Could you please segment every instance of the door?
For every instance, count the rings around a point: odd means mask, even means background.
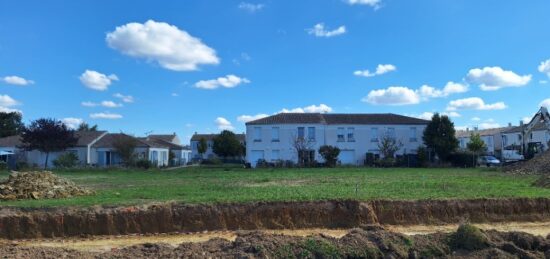
[[[113,164],[111,162],[111,153],[110,151],[106,151],[105,154],[105,164],[109,166],[109,165]]]
[[[355,151],[353,150],[341,150],[338,158],[341,163],[341,164],[348,165],[354,165],[356,164],[355,157]]]

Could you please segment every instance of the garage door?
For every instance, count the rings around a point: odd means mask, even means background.
[[[252,150],[250,154],[249,161],[251,164],[254,168],[258,160],[263,159],[264,159],[264,151],[262,150]]]
[[[341,150],[339,156],[339,160],[341,163],[342,164],[351,164],[355,165],[356,164],[355,157],[355,151],[353,150]]]

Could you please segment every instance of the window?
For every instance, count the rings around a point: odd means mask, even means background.
[[[213,142],[212,141],[208,141],[207,143],[207,147],[210,148],[214,147],[213,146]]]
[[[518,134],[518,140],[522,141],[520,140],[522,140],[522,135],[520,134]]]
[[[371,142],[378,142],[378,128],[371,128]]]
[[[303,127],[298,127],[298,138],[300,139],[304,139],[305,137],[305,128]]]
[[[348,142],[353,142],[355,141],[354,134],[354,129],[353,127],[349,127],[347,130],[347,138]]]
[[[503,135],[502,138],[503,146],[507,146],[508,144],[508,140],[506,135]]]
[[[395,139],[395,128],[387,128],[387,133],[390,138]]]
[[[272,150],[271,159],[273,161],[281,160],[280,159],[280,151],[278,150]]]
[[[493,146],[492,141],[493,140],[491,136],[488,136],[487,139],[487,146],[492,147]]]
[[[530,133],[530,140],[533,140],[533,133]]]
[[[316,139],[315,131],[315,127],[308,127],[308,139],[311,141],[315,141]]]
[[[261,142],[261,127],[254,127],[254,142]]]
[[[410,130],[410,142],[417,142],[417,131],[416,127],[411,127]]]
[[[273,127],[271,132],[272,138],[272,142],[279,142],[279,127]]]
[[[337,140],[338,142],[342,142],[345,141],[344,132],[345,129],[342,127],[338,128],[337,129]]]

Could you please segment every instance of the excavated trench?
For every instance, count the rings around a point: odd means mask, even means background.
[[[394,225],[436,225],[455,224],[463,222],[478,223],[519,222],[550,222],[550,199],[542,198],[531,199],[525,198],[509,199],[439,200],[402,201],[379,200],[362,202],[353,200],[305,202],[268,202],[237,204],[191,205],[174,203],[124,207],[60,208],[40,208],[36,209],[8,208],[0,208],[0,239],[20,239],[117,235],[171,233],[234,230],[299,229],[321,228],[332,229],[347,229],[371,224]]]

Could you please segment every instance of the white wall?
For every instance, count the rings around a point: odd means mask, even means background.
[[[70,148],[65,151],[59,152],[51,152],[48,157],[48,168],[54,167],[53,162],[55,160],[61,155],[67,152],[76,152],[79,160],[79,165],[82,166],[86,164],[86,160],[87,148],[85,147],[77,147],[73,148]],[[25,152],[26,162],[30,165],[35,165],[39,167],[43,167],[46,157],[46,153],[41,152],[37,150],[34,150]]]
[[[322,157],[318,154],[319,147],[323,145],[330,145],[338,147],[342,150],[353,151],[355,155],[354,160],[356,165],[363,165],[366,152],[379,153],[378,142],[372,142],[371,128],[378,128],[378,140],[384,135],[388,128],[394,128],[396,138],[402,142],[403,146],[396,154],[412,153],[416,153],[417,148],[422,144],[422,135],[426,125],[334,125],[312,124],[278,124],[276,125],[247,125],[246,141],[247,161],[255,166],[256,161],[251,161],[258,157],[253,158],[253,154],[258,154],[263,151],[265,161],[272,161],[274,152],[279,154],[279,160],[291,160],[297,163],[297,154],[292,144],[294,139],[297,135],[298,127],[304,127],[305,137],[308,138],[308,127],[315,127],[316,140],[311,148],[315,150],[315,159],[318,161],[323,161]],[[272,127],[279,127],[279,142],[272,141]],[[261,142],[255,141],[254,127],[261,127]],[[348,141],[347,136],[347,132],[348,128],[354,128],[355,141]],[[344,128],[345,141],[338,141],[337,132],[340,127]],[[411,127],[416,128],[416,141],[411,141],[410,130]]]

